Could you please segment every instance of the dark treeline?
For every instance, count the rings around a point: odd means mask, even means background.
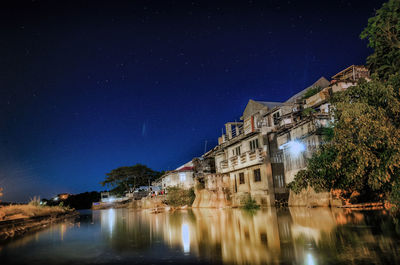
[[[45,199],[41,201],[45,201],[47,205],[52,206],[63,204],[61,205],[66,206],[79,210],[80,209],[89,209],[92,207],[92,203],[100,201],[101,196],[99,192],[95,191],[91,191],[93,192],[88,192],[72,195],[71,195],[67,198],[68,199],[55,201],[56,200],[47,200]]]

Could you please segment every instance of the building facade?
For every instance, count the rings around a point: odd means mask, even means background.
[[[195,183],[194,178],[193,164],[191,161],[171,171],[167,171],[161,178],[161,185],[163,190],[166,190],[171,187],[177,187],[185,189],[189,189],[193,187]]]

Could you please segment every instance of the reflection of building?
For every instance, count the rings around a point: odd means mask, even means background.
[[[162,189],[166,189],[169,187],[180,187],[186,189],[188,189],[194,186],[193,168],[193,164],[191,161],[171,171],[167,171],[165,175],[163,175],[161,179],[162,185]]]

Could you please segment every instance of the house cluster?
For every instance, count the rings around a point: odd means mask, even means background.
[[[213,202],[222,200],[226,205],[237,206],[241,205],[249,196],[261,205],[272,206],[278,201],[287,201],[289,196],[287,184],[294,180],[296,173],[300,170],[305,168],[307,160],[323,143],[322,134],[325,128],[330,126],[333,120],[332,110],[328,99],[332,94],[346,89],[357,84],[359,79],[369,79],[369,70],[363,66],[352,65],[333,76],[330,81],[322,77],[309,87],[304,89],[284,102],[273,102],[250,100],[244,110],[239,122],[226,122],[224,132],[218,139],[218,145],[200,157],[196,158],[175,170],[167,172],[155,185],[162,186],[163,190],[173,186],[179,186],[183,188],[195,187],[196,193],[196,202],[197,206],[212,207]],[[207,191],[207,198],[201,198],[202,190]],[[209,199],[215,196],[215,200]]]

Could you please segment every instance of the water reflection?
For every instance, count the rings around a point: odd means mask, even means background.
[[[47,264],[120,263],[142,264],[159,262],[241,264],[367,264],[400,264],[400,226],[387,212],[353,212],[348,210],[319,208],[300,208],[280,209],[270,208],[250,213],[237,209],[197,209],[167,213],[153,214],[148,211],[139,211],[127,209],[115,209],[95,211],[89,216],[82,216],[80,222],[76,223],[67,222],[52,226],[46,230],[11,242],[0,248],[0,259],[2,263],[18,256],[17,260],[33,264]]]
[[[381,258],[380,252],[393,258],[393,263],[400,260],[398,255],[399,247],[399,231],[396,232],[393,221],[390,217],[378,212],[354,212],[337,209],[319,208],[300,208],[280,209],[270,208],[250,213],[240,210],[200,209],[170,213],[153,214],[146,211],[113,210],[101,211],[100,217],[102,226],[103,236],[111,241],[112,246],[121,251],[142,248],[151,248],[154,242],[161,242],[172,249],[177,248],[184,253],[207,258],[211,261],[220,261],[231,264],[266,264],[289,263],[310,264],[343,263],[359,261],[378,262]],[[374,236],[376,224],[381,226],[389,225],[389,231],[379,231],[378,236]],[[358,257],[354,257],[354,253],[359,253]],[[112,229],[115,225],[114,235]],[[390,231],[391,227],[395,230]]]

